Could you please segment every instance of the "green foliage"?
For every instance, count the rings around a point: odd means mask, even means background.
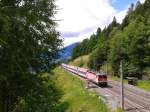
[[[121,60],[123,60],[124,75],[125,77],[130,76],[134,76],[142,79],[142,75],[148,75],[148,73],[146,69],[150,67],[150,14],[150,1],[146,0],[144,4],[139,3],[138,1],[136,5],[132,4],[131,5],[126,16],[121,24],[117,24],[115,16],[109,26],[103,29],[98,37],[98,40],[96,44],[95,42],[94,49],[92,46],[92,53],[90,54],[90,58],[88,64],[88,66],[92,69],[98,70],[99,69],[104,65],[106,61],[110,64],[114,74],[118,75],[119,71],[119,65]],[[82,46],[82,48],[86,48],[88,47]],[[78,51],[78,54],[80,54],[80,51]],[[79,56],[81,55],[76,55]]]
[[[53,81],[49,79],[48,74],[44,74],[46,75],[42,78],[40,79],[46,79],[48,80],[43,80],[41,84],[40,82],[40,85],[36,86],[36,88],[31,89],[25,97],[23,97],[19,98],[19,102],[18,103],[13,110],[13,112],[28,112],[32,111],[41,112],[58,112],[59,107],[59,103],[58,102],[60,98],[60,93],[61,93],[57,88],[53,82]]]
[[[97,32],[96,34],[91,35],[90,39],[86,39],[82,41],[84,42],[79,43],[73,50],[72,59],[74,59],[82,55],[85,55],[91,52],[95,47],[98,41],[99,37],[101,34],[101,29],[99,28],[98,27]]]
[[[103,65],[106,60],[107,54],[107,46],[105,45],[106,43],[105,44],[101,44],[101,46],[97,47],[92,53],[90,56],[90,59],[88,64],[89,68],[93,69],[94,70],[99,70],[102,65]]]
[[[115,16],[112,22],[108,27],[103,30],[99,39],[95,50],[94,49],[90,56],[90,59],[88,64],[89,68],[96,70],[99,70],[101,67],[105,62],[106,60],[107,62],[107,57],[108,53],[107,55],[109,48],[109,39],[113,38],[111,36],[115,34],[113,33],[115,33],[117,29],[116,29],[119,25],[116,21],[116,20]]]
[[[111,41],[109,53],[108,58],[112,64],[113,67],[115,72],[117,72],[119,68],[119,62],[122,58],[124,61],[124,72],[125,76],[136,76],[140,78],[141,78],[143,73],[143,69],[149,66],[148,61],[149,54],[150,54],[148,45],[149,43],[149,39],[148,41],[149,36],[148,31],[149,33],[147,26],[145,26],[144,19],[139,16],[140,17],[130,23],[124,30],[125,31],[119,31]],[[146,57],[147,61],[144,61]]]
[[[23,98],[25,102],[26,104],[27,99],[24,99],[26,96],[30,95],[29,93],[34,90],[34,94],[30,94],[36,96],[38,92],[46,97],[44,93],[43,93],[38,90],[44,87],[38,85],[42,85],[41,72],[48,70],[56,56],[58,49],[61,44],[61,40],[59,38],[59,32],[55,31],[55,27],[56,23],[53,21],[53,17],[56,12],[56,7],[53,0],[0,0],[0,108],[2,112],[7,112],[13,110],[15,105]],[[51,105],[53,105],[53,101],[51,101]],[[36,106],[39,107],[36,101]],[[38,87],[38,89],[34,89]]]
[[[137,85],[139,88],[146,89],[144,90],[150,91],[150,81],[145,81],[139,80]]]

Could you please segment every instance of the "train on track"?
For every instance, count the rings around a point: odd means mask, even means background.
[[[67,70],[84,78],[90,81],[95,83],[100,86],[107,86],[107,75],[105,73],[101,72],[95,72],[91,71],[88,69],[83,68],[69,65],[62,63],[64,64],[61,64],[62,67]]]

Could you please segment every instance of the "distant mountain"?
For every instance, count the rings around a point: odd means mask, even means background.
[[[62,60],[66,60],[71,59],[72,55],[73,48],[77,46],[76,45],[79,43],[74,43],[72,44],[68,46],[67,46],[61,50],[60,51],[59,53],[60,57],[59,59]]]

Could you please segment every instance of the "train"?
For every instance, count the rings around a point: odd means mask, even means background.
[[[69,65],[62,63],[64,64],[61,64],[62,67],[68,71],[69,71],[82,77],[100,86],[106,87],[107,85],[107,74],[103,72],[95,72],[88,69],[74,66]]]

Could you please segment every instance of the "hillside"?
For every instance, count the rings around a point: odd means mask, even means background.
[[[83,67],[85,68],[89,68],[88,67],[87,63],[88,65],[89,55],[83,55],[85,56],[81,56],[69,62],[70,65]]]
[[[98,28],[96,33],[92,35],[91,35],[90,39],[86,39],[81,43],[76,46],[73,50],[73,59],[75,59],[81,56],[85,55],[89,55],[88,67],[91,69],[97,70],[102,69],[107,65],[108,65],[114,75],[118,76],[119,68],[121,59],[123,61],[124,75],[124,77],[136,77],[140,79],[150,79],[150,27],[150,1],[146,0],[142,5],[139,1],[135,4],[131,4],[131,5],[126,15],[121,24],[117,23],[115,16],[112,22],[105,28],[103,30],[99,28]]]

